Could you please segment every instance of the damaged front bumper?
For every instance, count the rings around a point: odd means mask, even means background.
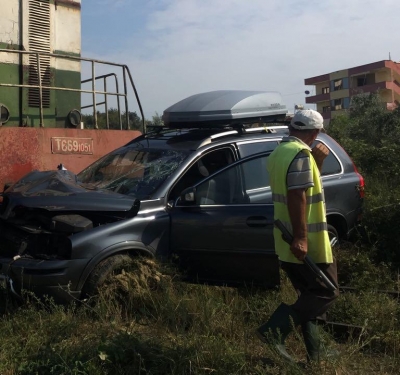
[[[22,298],[24,291],[29,291],[41,296],[49,296],[53,298],[57,301],[70,301],[79,299],[81,292],[71,281],[77,279],[77,274],[80,275],[87,264],[88,259],[62,260],[45,260],[26,258],[17,256],[13,258],[0,258],[0,280],[11,293],[18,298]]]

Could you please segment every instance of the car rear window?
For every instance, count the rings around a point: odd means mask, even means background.
[[[342,171],[342,167],[339,161],[336,156],[330,148],[326,145],[330,150],[330,151],[328,155],[324,161],[321,173],[322,176],[324,176],[341,173]],[[313,147],[318,143],[322,143],[318,141],[317,141],[313,143],[312,147]]]

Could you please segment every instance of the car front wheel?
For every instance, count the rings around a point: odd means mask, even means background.
[[[100,288],[112,282],[115,277],[131,267],[133,263],[133,259],[131,256],[124,254],[117,254],[105,259],[98,264],[94,269],[87,279],[82,292],[82,297],[86,298],[94,296],[98,294]]]

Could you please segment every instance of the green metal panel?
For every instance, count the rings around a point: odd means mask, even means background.
[[[67,119],[68,113],[73,109],[80,110],[81,102],[81,96],[80,92],[64,91],[56,91],[55,96],[56,127],[69,127],[70,123]],[[57,70],[54,75],[55,79],[55,85],[58,87],[65,87],[77,89],[81,89],[81,76],[80,72],[68,71]]]
[[[2,126],[21,126],[36,127],[40,126],[40,115],[39,108],[28,107],[28,89],[24,88],[4,87],[0,87],[0,103],[6,106],[10,113],[10,119]],[[80,110],[81,100],[81,94],[77,92],[54,90],[50,90],[50,108],[44,108],[44,127],[68,127],[69,123],[67,119],[69,113],[72,109],[76,109]],[[57,70],[51,69],[52,80],[51,84],[56,87],[80,89],[81,85],[80,83],[81,77],[80,72]],[[19,65],[0,63],[0,82],[6,84],[20,84],[20,75],[21,73]],[[23,68],[22,73],[26,77],[22,81],[27,85],[27,68]]]
[[[0,102],[7,107],[10,113],[10,118],[3,126],[20,126],[20,96],[21,90],[20,88],[0,87]],[[0,82],[7,84],[19,84],[19,79],[20,69],[18,64],[12,64],[0,63]]]

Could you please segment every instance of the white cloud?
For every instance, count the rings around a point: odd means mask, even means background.
[[[397,19],[399,6],[396,0],[383,0],[379,2],[364,0],[285,1],[261,0],[147,0],[154,10],[148,14],[145,29],[135,30],[132,24],[131,39],[119,53],[106,57],[107,49],[98,49],[102,59],[110,59],[127,64],[132,71],[146,115],[150,117],[156,110],[160,113],[170,105],[192,94],[219,89],[239,89],[276,90],[282,93],[289,108],[295,103],[304,103],[304,78],[371,62],[387,59],[390,52],[393,59],[400,60],[399,39],[400,25]],[[123,11],[134,11],[138,1],[126,2]]]

